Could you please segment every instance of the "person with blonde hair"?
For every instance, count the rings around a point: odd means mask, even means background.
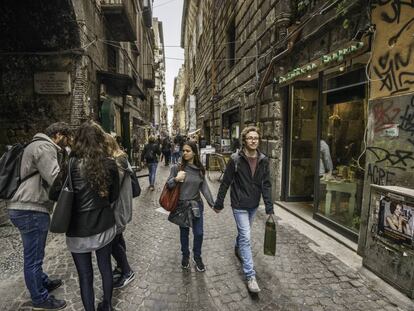
[[[145,145],[141,156],[141,161],[145,163],[148,167],[149,173],[149,186],[150,190],[154,190],[154,187],[156,174],[158,163],[158,157],[159,157],[161,153],[159,145],[154,136],[150,136],[148,140],[148,144]]]
[[[133,198],[131,182],[131,175],[134,174],[127,155],[120,147],[115,138],[108,134],[106,134],[106,139],[108,155],[116,161],[120,178],[120,192],[118,200],[114,203],[113,207],[117,229],[117,233],[112,244],[112,256],[115,258],[117,265],[113,272],[114,282],[114,289],[122,288],[129,284],[135,278],[135,274],[129,264],[126,253],[126,244],[123,235],[127,224],[131,221],[132,217]]]

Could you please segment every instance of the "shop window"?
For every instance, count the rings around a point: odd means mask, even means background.
[[[227,61],[229,68],[233,67],[235,63],[236,51],[236,29],[235,18],[233,17],[230,21],[227,30],[227,37],[226,35],[227,41],[227,57],[228,61]]]
[[[323,93],[324,101],[322,112],[322,127],[320,145],[320,169],[319,198],[318,212],[323,215],[357,233],[359,229],[363,184],[363,178],[364,156],[362,155],[364,147],[364,135],[367,117],[366,83],[363,69],[325,80]]]
[[[299,82],[291,87],[291,98],[289,116],[289,135],[290,137],[288,151],[289,149],[288,196],[289,200],[299,200],[308,201],[312,199],[314,190],[314,180],[315,164],[317,157],[317,115],[318,93],[318,84],[316,80],[307,82]]]

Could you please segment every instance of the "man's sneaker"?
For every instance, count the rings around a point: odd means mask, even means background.
[[[242,262],[242,259],[240,255],[239,247],[235,246],[234,252],[235,250],[235,256],[240,260],[238,261]]]
[[[113,271],[112,273],[113,275],[113,279],[119,278],[122,275],[122,271],[120,267],[116,267]]]
[[[48,280],[44,287],[50,292],[56,289],[62,285],[63,283],[61,279],[58,279],[54,280]]]
[[[189,258],[190,257],[184,256],[183,255],[181,265],[183,269],[188,269],[190,267]]]
[[[66,306],[66,302],[63,300],[61,300],[55,299],[53,295],[50,295],[43,303],[37,304],[33,304],[33,306],[32,310],[60,310],[65,308]]]
[[[255,277],[253,276],[254,277],[250,277],[247,281],[247,286],[249,291],[253,293],[257,293],[260,292],[260,289],[258,285]]]
[[[206,271],[205,270],[205,266],[203,262],[202,263],[202,258],[200,257],[193,257],[193,261],[195,264],[197,271],[202,272]]]
[[[124,287],[134,280],[135,276],[135,273],[131,270],[127,275],[123,275],[116,280],[113,284],[113,288],[115,289],[119,289]]]

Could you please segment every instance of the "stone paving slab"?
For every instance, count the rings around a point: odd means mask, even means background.
[[[220,214],[216,214],[207,207],[205,213],[203,256],[207,269],[205,273],[196,272],[193,265],[189,271],[181,269],[180,262],[179,227],[168,222],[166,214],[159,211],[158,198],[170,168],[159,165],[156,190],[150,192],[147,179],[139,179],[143,189],[141,196],[134,201],[134,209],[133,220],[126,230],[127,252],[130,263],[136,274],[136,279],[128,286],[120,290],[114,290],[114,304],[115,310],[253,310],[285,310],[289,311],[350,310],[414,310],[414,308],[401,308],[394,303],[392,297],[386,297],[378,287],[330,253],[322,254],[315,252],[312,248],[316,243],[286,224],[278,224],[277,229],[277,253],[275,257],[265,256],[263,252],[264,225],[266,218],[263,208],[258,212],[252,233],[254,258],[257,272],[257,278],[262,290],[259,295],[250,295],[247,291],[239,261],[234,255],[234,239],[237,234],[227,195],[226,207]],[[62,278],[66,284],[54,292],[55,297],[67,299],[68,303],[66,310],[82,310],[76,270],[72,258],[66,248],[64,236],[51,234],[47,248],[44,269],[50,276]],[[14,271],[5,278],[0,280],[0,310],[31,310],[28,295],[24,285],[23,273]],[[98,303],[102,293],[98,270],[95,263],[95,294]],[[18,235],[13,234],[9,237],[14,240],[13,245],[18,244]],[[218,182],[213,182],[212,187],[213,193],[217,192]]]

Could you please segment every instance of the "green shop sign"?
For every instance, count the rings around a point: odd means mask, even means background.
[[[275,78],[275,79],[279,84],[286,83],[300,76],[307,74],[316,70],[317,69],[321,69],[331,64],[343,61],[345,57],[349,55],[354,53],[359,50],[365,45],[364,42],[358,42],[355,44],[353,44],[346,48],[341,49],[329,54],[321,56],[319,59],[311,63],[305,65],[301,67],[296,68],[289,72],[285,75],[279,77],[279,79]]]

